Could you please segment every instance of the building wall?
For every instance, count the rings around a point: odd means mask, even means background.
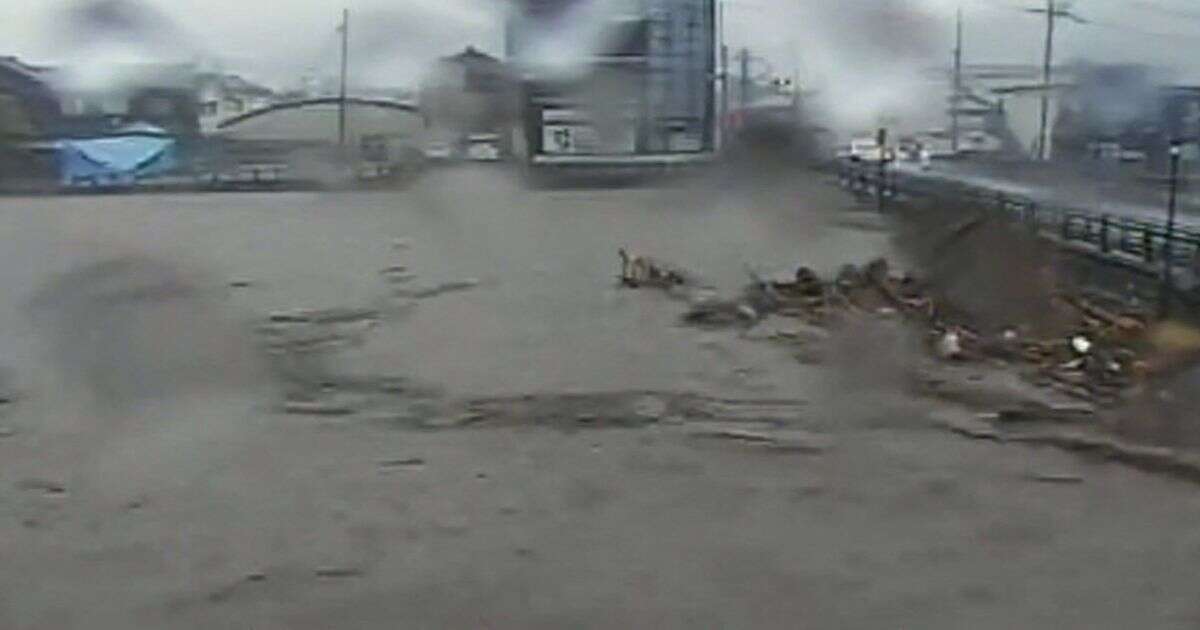
[[[23,133],[31,128],[33,132],[40,133],[52,127],[61,116],[61,108],[51,89],[44,83],[27,72],[21,64],[14,59],[0,58],[0,98],[4,98],[6,103],[5,107],[7,122],[0,121],[0,130],[7,126],[10,133]]]
[[[582,2],[578,0],[525,0],[523,13],[509,23],[507,51],[529,85],[525,124],[534,126],[525,136],[534,151],[554,148],[567,153],[625,153],[632,126],[636,153],[697,152],[712,149],[714,112],[712,74],[715,69],[714,0],[628,0],[613,4]],[[555,67],[553,59],[539,58],[536,54],[567,45],[570,35],[593,46],[590,56],[582,54],[582,67]],[[600,15],[589,15],[587,10],[606,9]],[[545,145],[548,138],[557,140],[553,147]],[[567,141],[568,134],[582,140]],[[592,21],[581,25],[583,16]]]
[[[648,149],[652,151],[677,151],[700,150],[709,146],[712,110],[712,84],[709,78],[712,74],[715,48],[712,0],[645,0],[650,26],[648,85],[653,132],[648,139]]]

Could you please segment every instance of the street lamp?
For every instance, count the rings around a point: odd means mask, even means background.
[[[1169,151],[1169,183],[1168,216],[1164,242],[1162,251],[1163,265],[1163,271],[1160,306],[1162,316],[1166,317],[1169,313],[1173,289],[1172,266],[1172,248],[1176,218],[1177,197],[1179,178],[1179,169],[1182,152],[1181,142],[1177,139],[1171,141]]]
[[[888,134],[887,128],[880,128],[877,133],[877,137],[876,141],[878,153],[878,175],[876,184],[877,202],[877,211],[882,214],[886,211],[886,202],[885,198],[887,187],[887,171],[889,159],[889,149],[887,148]]]

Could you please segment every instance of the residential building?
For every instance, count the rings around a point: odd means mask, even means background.
[[[219,123],[232,117],[265,107],[277,101],[276,93],[269,88],[251,82],[236,74],[216,73],[203,73],[196,76],[197,93],[199,106],[199,121],[201,132],[207,135],[215,132]]]
[[[46,80],[48,69],[27,64],[14,57],[0,57],[0,136],[18,137],[39,135],[55,124],[61,115],[58,101]]]
[[[714,147],[715,0],[628,0],[599,3],[576,0],[523,0],[507,26],[507,49],[509,60],[520,72],[522,80],[522,121],[515,136],[520,151],[533,164],[665,164],[704,158]]]
[[[83,136],[107,133],[135,123],[149,124],[179,137],[194,137],[200,132],[195,68],[189,64],[126,64],[112,66],[66,67],[53,70],[49,75],[49,81],[58,96],[63,116],[59,131],[63,135]]]

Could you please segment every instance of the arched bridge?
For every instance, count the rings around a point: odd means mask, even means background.
[[[319,105],[337,105],[342,102],[342,98],[334,96],[305,99],[277,103],[228,118],[217,125],[217,129],[225,129],[232,126],[260,116],[280,111]],[[420,113],[419,108],[412,104],[392,100],[355,97],[347,97],[344,102],[348,105],[356,105],[398,110],[414,113]]]

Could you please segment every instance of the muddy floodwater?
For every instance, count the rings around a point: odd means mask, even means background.
[[[780,347],[746,338],[739,329],[704,330],[679,324],[686,302],[661,291],[618,289],[619,247],[688,269],[719,294],[734,293],[756,273],[791,273],[802,263],[825,273],[890,252],[885,223],[814,174],[755,184],[702,177],[631,188],[525,189],[496,167],[434,170],[409,190],[389,192],[188,194],[0,199],[0,628],[629,628],[634,627],[1195,628],[1200,622],[1194,576],[1200,557],[1200,495],[1194,485],[1052,451],[965,440],[930,427],[930,403],[907,399],[882,372],[906,356],[903,340],[863,337],[834,362],[802,362]],[[331,407],[289,397],[300,386],[346,394]]]

